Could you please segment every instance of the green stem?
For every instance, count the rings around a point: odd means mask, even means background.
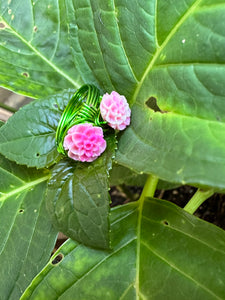
[[[158,179],[159,181],[158,177],[157,177],[153,175],[149,175],[147,179],[143,190],[139,200],[141,202],[143,202],[146,197],[153,197],[155,193],[156,187],[157,189]]]
[[[201,204],[211,196],[214,194],[214,190],[212,189],[205,190],[199,189],[198,189],[191,199],[189,201],[184,208],[184,210],[192,214],[199,208]]]
[[[14,113],[18,110],[5,104],[0,102],[0,108],[2,108],[10,112]]]

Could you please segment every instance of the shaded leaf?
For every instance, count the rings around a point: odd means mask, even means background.
[[[146,199],[143,206],[138,202],[118,207],[112,210],[111,222],[112,226],[112,239],[113,251],[101,251],[86,247],[76,242],[69,240],[61,247],[43,270],[34,280],[20,300],[43,298],[54,299],[58,298],[63,299],[101,299],[106,298],[111,300],[126,299],[188,299],[225,299],[225,285],[224,281],[225,271],[224,249],[225,243],[225,233],[220,229],[193,216],[186,213],[181,209],[166,201],[151,199]]]
[[[144,186],[145,183],[147,179],[147,174],[145,174],[139,173],[139,174],[132,170],[123,166],[122,166],[115,163],[114,162],[112,170],[110,170],[110,185],[112,186],[123,185],[123,184],[131,186]],[[179,186],[180,185],[169,183],[171,182],[167,182],[160,180],[159,181],[157,187],[157,189],[162,189],[167,190],[175,188]]]
[[[40,168],[47,167],[55,163],[60,157],[59,153],[57,152],[55,140],[56,129],[62,113],[67,103],[73,94],[75,90],[69,90],[56,95],[50,96],[44,99],[34,101],[23,107],[11,117],[8,121],[0,130],[0,152],[6,157],[17,162],[19,164],[25,164],[30,167],[35,167]]]
[[[2,300],[19,299],[21,295],[33,278],[44,266],[49,259],[52,250],[56,239],[57,233],[49,221],[45,205],[44,196],[46,186],[46,182],[50,174],[43,172],[38,172],[33,169],[28,169],[17,165],[0,156],[0,175],[1,179],[0,184],[0,263],[1,266],[0,271],[0,288]]]
[[[109,187],[108,177],[111,167],[116,145],[115,137],[113,134],[106,139],[107,143],[107,149],[98,159],[91,163],[84,163],[74,162],[70,159],[61,161],[53,168],[51,177],[49,181],[47,193],[46,197],[47,201],[47,207],[53,223],[57,229],[66,235],[87,245],[100,248],[109,248],[109,207],[110,199],[108,191]]]

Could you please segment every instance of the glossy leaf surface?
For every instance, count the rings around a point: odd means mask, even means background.
[[[225,271],[225,257],[225,233],[220,229],[184,212],[183,210],[168,202],[152,199],[146,199],[143,207],[136,202],[113,209],[111,218],[112,230],[113,251],[105,251],[95,250],[69,240],[60,248],[48,264],[27,289],[21,300],[46,298],[50,299],[101,299],[105,298],[110,300],[127,299],[169,299],[200,299],[204,300],[225,299],[225,285],[224,281]],[[209,274],[216,274],[216,276],[209,276]]]
[[[57,152],[55,139],[56,131],[61,115],[67,103],[74,92],[74,90],[69,90],[62,93],[48,97],[44,99],[34,101],[22,108],[12,116],[4,126],[0,130],[0,152],[8,158],[15,161],[20,164],[25,164],[30,167],[34,167],[41,168],[49,166],[53,164],[61,158],[58,152]]]
[[[49,174],[44,172],[38,172],[33,169],[29,169],[17,165],[0,156],[0,241],[0,276],[1,280],[0,282],[1,300],[13,300],[18,299],[34,277],[44,266],[47,262],[53,249],[57,233],[49,221],[45,205],[44,196],[46,188],[46,184]]]
[[[106,138],[107,144],[107,149],[98,159],[91,163],[84,163],[74,162],[70,159],[61,161],[53,168],[51,177],[49,181],[46,198],[47,206],[49,212],[53,223],[57,229],[66,235],[87,245],[99,248],[109,248],[110,244],[109,237],[109,209],[110,199],[108,191],[109,189],[109,171],[112,165],[112,157],[115,151],[116,143],[114,135]]]

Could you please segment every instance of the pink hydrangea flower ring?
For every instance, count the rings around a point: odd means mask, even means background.
[[[104,152],[107,145],[104,138],[103,129],[107,132],[106,123],[115,130],[124,130],[130,123],[131,111],[125,96],[121,95],[114,91],[110,94],[106,93],[101,98],[99,89],[92,85],[86,84],[76,91],[67,104],[60,119],[56,132],[56,144],[58,152],[71,158],[76,161],[87,162],[92,162]]]
[[[109,126],[113,128],[114,129],[120,130],[124,130],[130,123],[131,110],[130,109],[127,101],[125,97],[126,96],[121,95],[114,91],[109,94],[107,93],[103,95],[100,105],[100,110],[103,120],[107,122]]]
[[[104,139],[103,131],[101,127],[95,126],[89,123],[84,123],[82,124],[74,125],[68,130],[67,134],[64,139],[63,145],[64,149],[68,151],[67,155],[71,158],[77,161],[86,162],[92,162],[105,151],[106,147],[106,142]]]

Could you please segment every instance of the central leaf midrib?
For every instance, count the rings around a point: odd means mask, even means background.
[[[4,193],[3,196],[0,197],[0,201],[3,201],[10,197],[15,195],[19,193],[21,193],[32,188],[37,185],[43,182],[48,180],[49,179],[49,175],[45,175],[45,176],[39,178],[33,181],[28,182],[22,186],[13,190],[8,193]]]
[[[63,77],[71,83],[77,88],[80,86],[68,75],[63,71],[57,67],[54,63],[49,60],[39,51],[33,46],[17,32],[16,32],[14,28],[10,26],[8,22],[4,19],[2,17],[2,19],[5,23],[12,33],[13,34],[19,39],[29,48],[40,58],[45,62],[54,70]]]
[[[197,0],[187,11],[181,18],[169,33],[164,41],[161,46],[157,48],[155,54],[152,59],[147,66],[147,67],[144,72],[135,91],[131,102],[134,103],[141,88],[147,76],[153,67],[155,63],[162,51],[167,45],[168,43],[177,31],[179,28],[184,22],[192,13],[202,0]]]

